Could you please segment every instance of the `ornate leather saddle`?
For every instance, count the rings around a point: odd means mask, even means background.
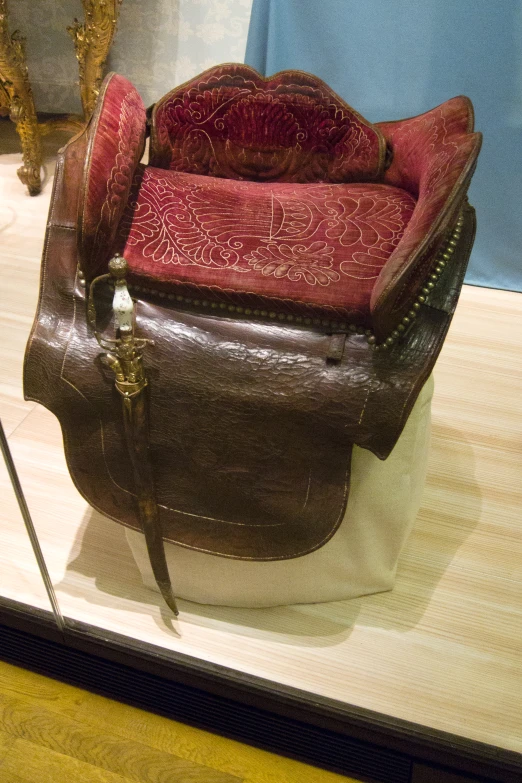
[[[437,358],[457,302],[475,233],[475,216],[465,197],[480,151],[481,135],[474,132],[471,101],[459,96],[414,119],[371,125],[315,77],[290,70],[265,79],[248,66],[233,64],[213,68],[167,94],[147,113],[134,86],[114,73],[105,79],[90,126],[59,153],[45,245],[39,306],[25,359],[25,396],[48,407],[60,419],[69,469],[77,488],[92,506],[123,525],[144,531],[155,576],[169,606],[177,611],[163,548],[163,541],[229,558],[272,560],[298,557],[319,548],[334,534],[342,519],[349,491],[351,450],[354,443],[385,459],[390,453]],[[141,163],[146,137],[150,134],[149,164]]]

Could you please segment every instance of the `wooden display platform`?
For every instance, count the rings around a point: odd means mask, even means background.
[[[20,193],[16,175],[17,155],[0,157],[0,229],[2,236],[0,271],[0,412],[63,614],[71,621],[71,639],[79,634],[90,655],[108,656],[100,639],[88,643],[88,625],[105,632],[122,655],[127,636],[153,657],[164,650],[175,670],[179,656],[230,673],[251,687],[260,677],[270,692],[304,693],[311,712],[317,704],[379,713],[385,722],[417,724],[421,736],[438,736],[437,731],[454,735],[454,747],[466,757],[465,747],[498,761],[500,781],[503,768],[522,771],[522,718],[522,342],[522,294],[465,286],[448,340],[436,368],[432,447],[428,479],[421,512],[400,561],[396,587],[392,592],[336,603],[256,610],[207,607],[180,601],[180,621],[172,622],[158,595],[144,588],[121,527],[92,510],[76,491],[67,472],[58,421],[42,407],[22,400],[21,379],[23,351],[36,306],[41,250],[50,194],[50,180],[39,197],[31,199]],[[44,610],[50,608],[4,466],[0,463],[0,596]]]

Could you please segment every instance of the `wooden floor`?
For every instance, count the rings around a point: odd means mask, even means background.
[[[522,294],[466,287],[436,371],[433,436],[428,479],[421,512],[401,559],[394,591],[345,602],[261,610],[213,608],[182,602],[180,622],[173,628],[163,611],[160,597],[143,587],[121,527],[91,510],[74,489],[65,465],[59,427],[53,416],[36,404],[23,402],[21,392],[22,355],[36,304],[39,262],[50,189],[36,199],[25,197],[14,175],[18,156],[0,156],[0,230],[2,237],[0,284],[0,410],[62,610],[67,617],[294,687],[522,753]],[[47,601],[8,481],[0,465],[0,594],[45,608]]]
[[[136,783],[342,783],[349,779],[256,749],[116,702],[0,662],[0,780],[4,783]]]

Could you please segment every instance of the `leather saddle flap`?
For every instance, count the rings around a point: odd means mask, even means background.
[[[302,555],[323,545],[332,536],[342,519],[347,501],[353,433],[363,410],[366,394],[363,378],[357,383],[358,370],[348,356],[339,362],[327,359],[332,336],[307,331],[196,315],[141,301],[137,309],[137,334],[155,341],[145,352],[145,363],[149,384],[151,460],[165,538],[178,544],[231,557],[262,559],[282,559]],[[120,401],[109,373],[96,357],[100,350],[86,331],[82,318],[77,320],[71,333],[62,370],[62,379],[81,396],[73,437],[79,444],[68,443],[69,465],[80,489],[97,508],[131,527],[140,528],[136,516],[131,467],[126,453]],[[86,411],[84,399],[91,401]]]

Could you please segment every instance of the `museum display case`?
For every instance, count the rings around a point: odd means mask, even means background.
[[[76,248],[74,191],[87,149],[96,152],[96,138],[78,136],[59,155],[52,197],[50,177],[37,201],[16,193],[15,156],[7,155],[0,212],[5,238],[0,281],[11,338],[0,341],[4,380],[1,396],[7,462],[1,473],[0,554],[0,655],[7,660],[199,726],[363,780],[390,782],[520,780],[522,774],[520,644],[522,624],[519,518],[520,424],[513,407],[513,389],[520,387],[521,294],[465,286],[451,323],[474,234],[474,212],[464,199],[478,151],[477,135],[466,125],[460,172],[447,188],[453,199],[443,231],[431,236],[423,277],[409,278],[414,299],[383,305],[381,321],[346,324],[337,313],[319,333],[294,320],[325,316],[265,307],[267,273],[246,305],[228,279],[226,324],[212,313],[224,300],[186,293],[195,280],[183,280],[182,303],[166,279],[153,291],[145,267],[127,285],[139,317],[133,339],[154,338],[163,363],[154,364],[154,350],[134,345],[133,361],[143,355],[152,389],[164,372],[166,398],[177,411],[183,393],[175,385],[182,376],[196,401],[188,413],[194,422],[201,399],[212,414],[219,448],[201,448],[179,453],[182,466],[214,488],[216,459],[225,454],[218,412],[219,366],[209,368],[215,385],[205,398],[191,369],[202,357],[195,348],[178,374],[170,369],[162,341],[171,315],[192,335],[206,322],[219,323],[211,337],[236,344],[247,331],[246,349],[284,352],[277,331],[294,329],[330,374],[346,367],[351,408],[335,407],[317,420],[339,453],[353,442],[351,486],[348,505],[351,528],[339,515],[322,534],[323,547],[295,525],[290,540],[303,542],[301,556],[286,560],[285,537],[256,538],[258,549],[242,560],[215,556],[218,537],[230,557],[247,548],[242,530],[229,537],[208,527],[206,547],[165,515],[166,501],[157,502],[170,533],[162,551],[170,570],[177,617],[151,543],[139,531],[148,521],[128,524],[135,497],[146,500],[130,483],[148,462],[147,449],[124,452],[125,383],[140,384],[139,372],[129,380],[121,347],[123,319],[114,333],[108,269],[115,270],[111,286],[122,293],[124,275],[99,256],[100,244],[83,223],[84,256],[97,261],[82,267],[68,246]],[[143,141],[130,122],[131,150],[141,178],[129,197],[131,174],[116,180],[124,204],[99,209],[92,221],[107,240],[127,205],[127,246],[119,248],[132,267],[147,229],[141,214],[168,189],[167,173],[160,175],[162,155],[176,155],[161,136],[150,166],[140,168]],[[311,473],[305,499],[298,494],[300,471],[292,472],[276,436],[283,417],[293,415],[284,408],[267,409],[276,426],[256,423],[255,435],[265,431],[295,487],[277,487],[279,511],[299,502],[315,510],[325,504]],[[299,450],[314,448],[326,466],[317,481],[334,495],[342,486],[315,431],[306,439],[300,419],[289,454],[300,470]],[[407,180],[396,159],[394,167],[382,139],[400,137],[393,122],[378,126],[375,165],[390,171],[390,192]],[[102,349],[112,357],[101,367],[90,357],[101,352],[85,316],[92,280],[104,273],[106,286],[90,311],[91,327],[103,322]],[[170,423],[152,410],[150,448],[154,458],[175,441]],[[120,110],[132,88],[110,76],[89,130],[101,124],[107,93]],[[268,405],[259,387],[266,381],[274,398],[285,400],[285,389],[269,373],[247,383],[258,404]],[[380,392],[360,398],[354,377],[366,361],[378,369],[368,384]],[[394,370],[393,393],[405,365],[415,367],[403,398],[381,391]],[[98,428],[98,407],[87,398],[103,374],[107,417]],[[379,247],[379,272],[391,253],[402,246],[402,236]],[[280,204],[289,191],[312,186],[286,181],[269,198]],[[237,492],[238,458],[219,478]],[[239,154],[241,168],[266,170],[268,161]],[[106,184],[114,172],[114,159],[92,165]],[[26,359],[24,401],[21,366],[39,295],[40,304]],[[241,384],[241,361],[216,353]],[[366,406],[385,411],[361,434]],[[270,491],[259,482],[250,494],[263,509]],[[304,211],[292,205],[291,230],[303,231]],[[43,280],[39,291],[40,259],[50,200]],[[100,478],[100,460],[106,460],[113,495]],[[244,268],[257,268],[262,252],[252,248]],[[74,414],[68,420],[55,402],[61,393]],[[419,334],[414,359],[400,346]],[[239,448],[245,476],[257,463]],[[237,65],[233,81],[252,77],[252,69]],[[104,145],[116,141],[121,122],[102,136]],[[105,440],[116,432],[122,449],[115,455]],[[244,309],[259,310],[259,320],[245,324]],[[251,542],[260,523],[254,507],[249,533]],[[396,217],[411,218],[405,196]],[[219,187],[233,178],[230,168],[219,173]],[[364,437],[377,456],[356,445]],[[217,195],[221,211],[229,194],[222,190]],[[231,166],[228,146],[218,162]],[[430,213],[422,238],[437,222]],[[57,155],[48,147],[49,173]],[[318,384],[312,362],[307,378]],[[341,423],[348,436],[335,440]],[[195,160],[207,160],[197,144]],[[213,277],[196,282],[215,287]],[[130,434],[140,442],[139,424]]]

